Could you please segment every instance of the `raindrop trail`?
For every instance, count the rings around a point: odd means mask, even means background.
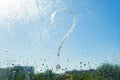
[[[57,56],[60,56],[60,51],[63,45],[66,40],[70,35],[73,31],[76,26],[77,22],[77,18],[75,14],[71,11],[68,9],[60,9],[55,11],[51,14],[50,21],[51,21],[51,25],[56,26],[57,26],[57,23],[55,23],[55,17],[57,13],[63,11],[68,13],[73,16],[73,19],[72,24],[70,28],[62,39],[57,51]]]

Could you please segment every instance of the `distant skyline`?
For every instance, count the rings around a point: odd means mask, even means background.
[[[96,68],[98,66],[102,63],[106,62],[115,64],[119,64],[120,62],[120,57],[119,59],[120,53],[120,1],[118,0],[63,0],[29,0],[0,0],[0,67],[13,66],[10,64],[21,65],[29,65],[33,66],[39,70],[48,68],[46,67],[47,65],[50,69],[55,68],[56,64],[60,64],[62,68],[75,69],[80,69],[80,62],[83,62],[82,69]],[[72,33],[65,42],[62,47],[60,53],[60,60],[57,60],[57,50],[63,37],[66,33],[72,24],[72,21],[73,17],[69,14],[64,11],[57,13],[55,22],[59,25],[55,26],[51,25],[50,21],[50,17],[53,12],[60,9],[68,9],[74,13],[77,17],[77,24],[74,31]],[[83,65],[86,64],[86,66]]]

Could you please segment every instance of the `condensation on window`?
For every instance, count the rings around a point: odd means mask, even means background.
[[[120,27],[119,29],[120,23],[120,8],[119,10],[120,1],[118,0],[115,1],[111,0],[107,1],[107,0],[102,1],[94,0],[93,1],[87,0],[0,0],[0,80],[120,80],[120,58],[119,60],[120,52]]]

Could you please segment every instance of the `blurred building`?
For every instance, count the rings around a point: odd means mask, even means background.
[[[0,80],[2,79],[3,80],[14,80],[16,78],[20,78],[22,80],[24,78],[26,80],[32,79],[31,78],[34,73],[34,67],[30,66],[15,66],[12,68],[0,68]]]
[[[10,73],[11,75],[11,68],[0,68],[0,80],[7,80],[7,79],[9,75]]]
[[[14,66],[13,71],[15,71],[19,74],[34,74],[34,67],[30,66]]]

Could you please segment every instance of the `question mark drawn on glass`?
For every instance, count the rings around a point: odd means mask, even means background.
[[[67,32],[62,39],[57,51],[57,56],[60,56],[60,51],[63,45],[66,40],[71,34],[76,26],[77,22],[77,18],[73,12],[68,9],[61,9],[54,11],[51,15],[50,19],[51,23],[51,25],[56,26],[57,26],[57,23],[55,21],[55,17],[57,13],[63,11],[68,13],[73,16],[73,19],[72,24],[70,28]]]

